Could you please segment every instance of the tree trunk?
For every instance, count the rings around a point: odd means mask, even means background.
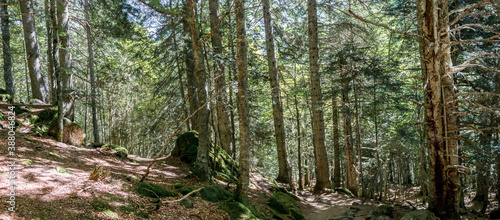
[[[217,116],[218,122],[217,126],[219,131],[221,147],[230,155],[232,154],[232,139],[231,130],[228,111],[227,107],[226,88],[226,82],[225,71],[224,65],[222,61],[223,53],[222,38],[220,28],[218,25],[219,23],[219,0],[209,0],[210,18],[210,23],[212,31],[211,39],[214,50],[214,63],[215,83],[215,87],[217,91],[221,91],[217,97],[216,107],[217,111]]]
[[[339,124],[337,100],[337,96],[335,95],[332,99],[332,105],[333,113],[332,117],[333,121],[333,130],[334,152],[334,173],[333,186],[336,188],[341,186],[340,159],[340,143]]]
[[[316,183],[314,187],[314,193],[320,193],[322,189],[330,187],[329,171],[325,141],[325,136],[324,119],[322,107],[321,76],[320,78],[318,59],[319,60],[318,32],[317,11],[317,5],[316,0],[308,0],[308,25],[309,47],[309,58],[311,79],[310,83],[311,89],[311,105],[313,114],[313,118],[312,122],[313,130],[314,154],[317,174]]]
[[[35,25],[34,14],[32,7],[32,0],[20,0],[20,6],[22,18],[24,37],[26,47],[25,47],[27,56],[29,73],[30,74],[31,86],[33,98],[46,102],[48,101],[46,89],[44,80],[42,74],[40,55],[37,38]]]
[[[270,82],[272,101],[273,114],[275,133],[275,137],[277,149],[277,155],[279,172],[276,181],[287,184],[291,184],[291,169],[288,160],[287,146],[285,141],[286,137],[285,136],[283,114],[283,109],[281,97],[281,93],[278,76],[277,63],[275,55],[274,43],[274,39],[272,27],[272,21],[269,0],[263,0],[263,12],[265,28],[266,48],[267,59]]]
[[[90,6],[88,0],[85,0],[85,17],[88,22],[86,25],[86,30],[88,46],[88,66],[90,75],[91,87],[91,104],[92,114],[93,134],[95,144],[100,142],[97,113],[96,99],[97,95],[96,90],[96,86],[94,70],[94,62],[93,47],[93,43],[90,14]]]
[[[59,50],[60,70],[60,74],[62,74],[63,86],[63,98],[64,102],[63,107],[64,107],[65,117],[74,122],[74,98],[71,93],[73,87],[73,83],[71,71],[71,57],[70,52],[69,23],[69,10],[68,8],[69,4],[69,0],[57,0],[58,5],[57,8],[57,12],[58,29],[60,45]]]
[[[207,85],[206,83],[207,75],[205,71],[204,58],[200,40],[196,26],[196,19],[195,2],[192,0],[188,0],[187,15],[190,33],[192,49],[193,50],[194,72],[196,80],[198,101],[198,105],[202,108],[198,112],[197,122],[199,135],[199,144],[196,162],[198,166],[197,168],[199,172],[198,178],[205,180],[209,179],[210,174],[209,159],[209,153],[211,144],[210,139],[209,120],[210,114],[209,103],[207,103],[208,97]]]
[[[363,175],[362,160],[361,141],[361,136],[359,118],[359,105],[357,93],[357,87],[354,87],[355,104],[356,124],[356,147],[358,152],[359,168],[359,182],[363,187]],[[359,195],[364,196],[364,191],[362,186],[359,190]]]
[[[251,144],[250,146],[249,115],[248,93],[247,56],[247,46],[245,21],[246,19],[244,4],[244,0],[235,0],[236,23],[237,37],[237,57],[236,57],[238,69],[238,103],[240,139],[239,174],[240,172],[236,192],[236,200],[245,202],[248,200],[249,184],[250,158]]]
[[[346,71],[343,66],[346,65],[344,60],[341,61],[345,63],[340,63],[340,78],[342,82],[342,106],[343,104],[342,110],[344,125],[344,136],[346,157],[347,177],[347,187],[354,195],[358,196],[358,185],[356,177],[356,172],[354,164],[354,155],[352,143],[352,131],[350,111],[349,94],[348,95],[349,87],[349,81],[346,77]]]
[[[459,218],[458,210],[459,202],[459,185],[458,171],[456,165],[458,165],[458,150],[456,137],[456,116],[453,114],[455,110],[454,94],[453,75],[451,72],[450,39],[448,21],[448,0],[419,0],[417,3],[417,16],[419,32],[423,36],[420,42],[421,56],[424,84],[425,123],[427,127],[427,147],[429,151],[430,163],[429,171],[430,175],[429,194],[429,209],[434,212],[443,219],[454,219]]]
[[[10,48],[10,30],[9,26],[10,24],[8,10],[7,0],[1,0],[0,3],[2,4],[0,8],[1,12],[1,20],[2,40],[3,62],[4,78],[6,89],[10,97],[9,100],[10,103],[14,103],[15,96],[15,92],[14,81],[12,74],[12,58]]]
[[[303,190],[303,184],[302,161],[301,136],[301,129],[300,116],[300,112],[298,106],[298,101],[296,93],[294,96],[294,100],[296,115],[297,138],[297,144],[298,142],[297,149],[298,147],[297,159],[298,163],[299,179],[299,184],[298,188],[299,190]],[[294,87],[297,88],[296,80],[294,77]]]
[[[56,95],[57,97],[56,88],[56,83],[54,83],[55,75],[55,67],[53,59],[53,45],[52,47],[53,42],[52,38],[53,34],[53,29],[51,21],[51,13],[50,2],[49,0],[45,0],[44,3],[44,7],[46,19],[47,41],[47,64],[48,86],[49,86],[47,90],[48,94],[48,99],[50,103],[55,104],[56,104],[57,100]]]
[[[188,92],[188,98],[190,114],[193,114],[198,108],[198,103],[197,90],[194,66],[195,66],[194,61],[194,56],[192,48],[192,42],[190,37],[186,37],[184,41],[185,45],[184,57],[186,69],[186,73]],[[191,25],[189,21],[190,18],[187,17],[183,19],[183,29],[185,33],[189,36],[191,35]],[[198,115],[196,114],[190,119],[191,129],[198,130],[197,121]],[[188,5],[186,4],[184,9],[188,12],[189,10]]]
[[[57,87],[57,76],[60,68],[59,61],[59,49],[58,51],[59,43],[59,39],[57,29],[57,19],[56,0],[49,0],[50,2],[50,11],[51,29],[50,34],[51,32],[51,57],[50,59],[52,63],[53,76],[50,80],[52,81],[48,84],[51,86],[51,102],[56,105],[57,105],[58,96]]]

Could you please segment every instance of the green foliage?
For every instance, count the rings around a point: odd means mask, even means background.
[[[129,205],[122,205],[118,206],[118,208],[120,211],[127,212],[132,212],[136,211],[136,208],[131,204],[127,204]]]
[[[53,152],[49,152],[49,156],[55,158],[60,159],[61,158],[58,154]]]
[[[273,209],[282,214],[289,215],[294,219],[298,220],[303,219],[304,219],[304,216],[302,215],[300,207],[298,205],[296,200],[291,196],[285,193],[281,192],[275,192],[270,198],[268,202],[268,205]]]
[[[138,212],[134,213],[135,216],[147,219],[149,219],[149,213],[141,211],[142,212]]]
[[[28,137],[24,137],[25,140],[31,142],[31,143],[35,143],[37,142],[33,139]]]
[[[177,191],[183,195],[185,195],[201,187],[193,186],[184,186],[178,189],[175,190]],[[198,192],[193,195],[199,195],[199,192]]]
[[[58,166],[57,165],[56,170],[57,172],[65,174],[71,174],[69,171],[62,167]]]
[[[241,203],[237,202],[234,202],[226,201],[219,204],[219,208],[229,214],[231,220],[255,220],[259,219],[253,214],[251,210]]]
[[[91,202],[91,204],[92,208],[97,211],[114,210],[113,206],[111,206],[108,202],[108,201],[100,199],[97,199]]]
[[[115,218],[119,217],[118,216],[116,213],[109,209],[105,210],[104,213],[108,216]]]
[[[232,197],[232,195],[219,185],[208,185],[203,187],[206,187],[200,191],[201,196],[204,200],[212,202],[220,202],[228,199]]]
[[[0,121],[4,121],[8,119],[7,118],[6,115],[2,112],[0,110]]]
[[[107,194],[109,195],[105,195],[112,201],[122,202],[126,200],[122,197],[115,196],[110,194]]]
[[[157,184],[142,182],[137,186],[136,190],[140,195],[153,198],[169,197],[173,197],[178,196],[178,193],[170,191],[166,189],[162,186]]]
[[[40,124],[47,124],[51,122],[53,120],[57,118],[57,114],[58,112],[57,108],[49,108],[51,109],[46,109],[38,113],[38,118],[37,123]]]
[[[20,163],[26,166],[28,166],[36,164],[35,162],[29,159],[21,159],[22,162]]]
[[[179,189],[185,186],[182,185],[184,184],[178,183],[174,183],[174,187],[175,189]]]

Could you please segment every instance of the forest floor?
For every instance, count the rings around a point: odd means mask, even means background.
[[[133,188],[152,160],[129,155],[130,160],[105,155],[94,149],[73,146],[58,142],[46,136],[40,137],[31,131],[31,126],[22,122],[24,117],[20,116],[21,128],[16,131],[15,154],[17,159],[11,160],[7,149],[8,121],[0,121],[0,177],[2,181],[0,188],[1,201],[0,208],[0,220],[7,219],[140,219],[148,215],[150,219],[173,219],[177,220],[190,219],[229,219],[229,215],[218,208],[218,203],[204,201],[199,197],[193,197],[194,207],[189,209],[182,206],[177,202],[157,206],[150,198],[140,197]],[[308,190],[294,193],[301,199],[301,208],[306,220],[339,219],[347,213],[355,211],[354,219],[365,219],[367,213],[382,204],[377,202],[354,199],[335,192],[313,195]],[[186,177],[190,172],[188,167],[177,158],[169,158],[154,164],[146,181],[156,183],[173,190],[175,182],[188,186],[201,186],[209,183]],[[257,173],[251,173],[251,203],[265,205],[270,195],[268,179]],[[9,165],[15,160],[17,166],[16,183],[15,212],[9,212],[8,191]],[[89,181],[89,177],[97,164],[105,169],[109,169],[111,174],[102,181]],[[394,205],[394,219],[398,219],[407,212],[412,211],[409,207]],[[104,210],[95,209],[103,199],[108,203]],[[0,104],[0,110],[7,113],[7,105]],[[468,219],[483,219],[471,214]],[[183,196],[169,197],[168,200],[176,200]],[[235,186],[233,184],[229,186],[230,193],[234,191]],[[219,182],[224,188],[227,183]]]

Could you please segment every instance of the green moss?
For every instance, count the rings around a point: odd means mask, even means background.
[[[135,216],[148,219],[149,217],[149,213],[145,212],[141,212],[143,211],[134,213]]]
[[[27,112],[27,111],[23,109],[19,106],[15,106],[14,109],[15,114],[18,115],[23,114],[23,113]]]
[[[64,168],[59,166],[57,166],[56,169],[57,172],[65,174],[70,174],[70,172]]]
[[[164,197],[173,197],[178,196],[178,193],[169,191],[160,185],[156,184],[143,182],[144,183],[140,183],[137,187],[137,191],[140,195],[153,198]]]
[[[241,203],[237,202],[231,202],[227,201],[219,204],[219,208],[229,214],[231,220],[248,220],[259,219],[253,214],[251,210]]]
[[[118,206],[118,208],[120,211],[127,212],[131,212],[136,211],[136,208],[131,204],[127,204],[129,205],[122,205]]]
[[[99,199],[97,199],[91,202],[91,204],[92,208],[97,211],[114,210],[112,206],[105,200]]]
[[[45,220],[46,218],[45,214],[43,212],[39,211],[38,214],[39,219],[41,220]]]
[[[110,200],[114,201],[121,202],[125,201],[125,199],[121,197],[116,196],[109,194],[107,195],[106,195]]]
[[[174,183],[174,187],[175,189],[179,189],[185,186],[182,185],[184,184],[178,183]]]
[[[53,152],[49,152],[49,156],[55,158],[60,159],[60,156],[57,154]]]
[[[6,115],[2,112],[0,110],[0,120],[3,121],[7,120],[7,119]]]
[[[237,164],[230,155],[225,152],[221,147],[217,146],[211,148],[209,153],[210,159],[210,165],[213,172],[214,176],[218,179],[225,181],[237,182],[237,177],[239,174],[239,169]],[[179,136],[176,141],[176,146],[171,153],[172,156],[180,157],[181,161],[189,164],[193,164],[196,160],[198,147],[198,133],[195,131],[188,131]],[[200,177],[205,180],[204,169],[199,169],[200,167],[195,166],[191,166],[194,176]]]
[[[184,186],[181,188],[177,189],[177,191],[181,193],[183,195],[185,195],[201,187],[191,186]],[[198,192],[193,195],[199,195],[199,192]]]
[[[104,213],[108,216],[115,218],[119,217],[118,216],[116,213],[109,209],[105,210]]]
[[[120,150],[115,153],[114,154],[115,156],[121,159],[127,158],[128,154],[127,156],[127,153],[124,152],[126,151]]]
[[[108,148],[112,149],[116,151],[120,151],[121,150],[125,152],[127,154],[128,154],[128,150],[125,148],[119,145],[111,144],[107,144],[105,145],[104,145],[100,148]]]
[[[220,202],[228,199],[232,197],[233,196],[222,187],[218,185],[206,185],[204,189],[200,191],[201,196],[203,200],[214,202]]]
[[[20,163],[26,166],[28,166],[36,164],[36,163],[29,159],[21,159],[22,162]]]
[[[24,137],[25,140],[33,143],[35,143],[37,142],[33,139],[28,137]]]
[[[355,198],[356,197],[351,191],[344,187],[338,187],[334,189],[336,190],[334,191],[342,193],[346,195],[351,198]]]
[[[271,197],[268,202],[268,205],[273,209],[283,214],[289,215],[293,217],[293,219],[299,220],[304,219],[299,206],[297,205],[297,201],[291,196],[286,193],[280,192],[275,192]]]
[[[56,109],[58,108],[53,108],[49,109],[46,109],[38,113],[38,123],[46,123],[50,122],[57,117],[58,110]]]
[[[394,210],[392,206],[388,205],[384,205],[377,207],[377,209],[376,210],[383,215],[388,216],[392,218],[393,216],[393,212]]]

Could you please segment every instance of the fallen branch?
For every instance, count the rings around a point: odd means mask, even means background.
[[[162,201],[161,203],[163,204],[168,203],[179,202],[184,199],[197,192],[202,191],[200,190],[204,189],[204,187],[202,187],[196,190],[194,190],[187,194],[183,197],[181,199],[170,201]]]

